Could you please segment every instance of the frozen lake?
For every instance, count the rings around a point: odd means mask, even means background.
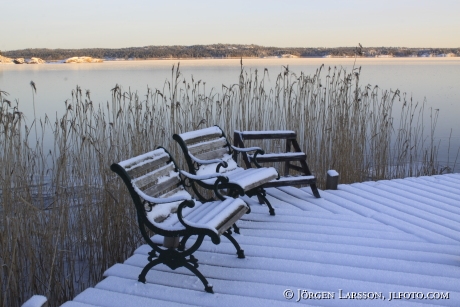
[[[357,59],[351,58],[303,58],[301,59],[243,59],[243,65],[248,73],[257,69],[261,77],[264,69],[268,69],[270,80],[273,85],[278,74],[284,71],[283,67],[288,65],[290,71],[299,74],[313,75],[321,65],[325,65],[322,78],[326,76],[328,67],[343,67],[350,73],[353,66],[362,67],[360,79],[361,87],[369,84],[373,86],[378,85],[381,90],[399,90],[420,103],[426,99],[426,113],[431,108],[440,110],[436,130],[437,141],[441,140],[440,147],[440,160],[447,159],[447,149],[450,136],[451,146],[450,160],[454,159],[460,144],[460,126],[457,121],[460,116],[460,58],[381,58],[377,59],[361,58]],[[0,89],[9,93],[8,99],[12,101],[18,100],[20,109],[31,123],[33,117],[31,81],[35,82],[37,89],[35,100],[37,116],[43,118],[45,114],[53,118],[64,112],[64,101],[71,98],[71,92],[78,84],[83,91],[90,90],[93,104],[111,102],[111,89],[118,83],[125,90],[137,91],[141,97],[147,93],[147,88],[163,90],[166,80],[171,81],[171,69],[179,60],[156,60],[154,61],[112,61],[99,64],[55,64],[33,65],[0,65]],[[240,68],[240,59],[207,59],[203,60],[180,60],[180,70],[186,81],[191,82],[192,76],[195,81],[200,80],[206,83],[206,93],[222,93],[222,84],[227,86],[238,83]],[[396,101],[393,110],[393,115],[397,119],[400,107]],[[271,87],[270,83],[266,82],[265,88]],[[425,129],[429,129],[429,123],[425,123]]]

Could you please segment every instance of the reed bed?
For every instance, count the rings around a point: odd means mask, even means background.
[[[109,169],[111,163],[164,146],[184,165],[177,145],[172,140],[172,134],[217,124],[232,138],[233,130],[263,130],[288,129],[297,131],[300,146],[308,155],[308,164],[323,187],[327,169],[337,169],[342,183],[436,174],[454,166],[439,165],[437,161],[437,144],[433,141],[438,112],[426,114],[424,104],[414,103],[398,91],[392,92],[359,83],[360,69],[347,72],[341,68],[319,67],[314,75],[294,74],[286,67],[275,79],[275,87],[267,87],[269,72],[248,71],[242,68],[236,84],[222,85],[222,89],[207,89],[205,81],[186,80],[176,65],[171,71],[171,79],[142,95],[124,90],[117,84],[111,91],[111,103],[94,105],[89,91],[77,86],[65,104],[65,113],[54,120],[47,116],[29,123],[24,120],[17,101],[12,104],[6,92],[0,91],[0,299],[1,306],[19,306],[33,294],[48,296],[50,306],[57,306],[100,280],[105,269],[127,258],[142,242],[136,223],[134,207],[121,183]],[[270,152],[284,148],[283,144],[265,141],[257,144]],[[393,119],[393,108],[400,108],[400,119]]]

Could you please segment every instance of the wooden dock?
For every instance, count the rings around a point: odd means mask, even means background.
[[[319,191],[322,198],[316,199],[309,188],[280,187],[267,189],[268,198],[276,210],[276,216],[269,216],[267,208],[249,199],[252,211],[240,221],[241,235],[234,235],[245,251],[246,259],[237,259],[233,245],[224,238],[219,246],[206,241],[195,254],[199,261],[201,271],[213,285],[215,294],[204,293],[202,283],[185,269],[172,270],[164,266],[156,266],[147,275],[147,284],[137,282],[138,275],[147,261],[148,246],[141,246],[125,262],[114,265],[105,272],[105,279],[92,288],[87,289],[63,306],[67,307],[194,306],[293,306],[300,304],[319,306],[460,306],[460,173],[435,176],[340,185],[338,190]]]

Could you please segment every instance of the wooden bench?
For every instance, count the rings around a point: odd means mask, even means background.
[[[197,175],[207,175],[216,173],[220,173],[224,175],[229,179],[226,182],[222,181],[218,183],[219,189],[225,189],[229,195],[233,196],[242,195],[246,195],[250,197],[256,195],[260,203],[268,205],[270,215],[274,215],[275,211],[265,196],[265,191],[261,186],[279,177],[275,168],[267,167],[245,169],[237,165],[231,156],[235,152],[256,152],[256,154],[263,154],[263,150],[257,147],[241,149],[230,144],[221,128],[217,126],[211,127],[179,134],[175,134],[173,137],[179,144],[184,154],[190,173]],[[216,183],[215,177],[200,181],[194,181],[191,185],[197,196],[202,200],[206,199],[199,191],[195,183],[204,188],[209,189],[214,187]]]
[[[276,162],[284,163],[284,174],[277,180],[273,180],[264,184],[263,188],[298,185],[310,185],[313,195],[317,198],[321,198],[316,185],[316,178],[312,174],[306,162],[307,155],[300,149],[295,131],[286,130],[274,131],[240,131],[234,130],[234,146],[244,148],[244,140],[285,140],[285,152],[279,153],[266,153],[263,155],[252,155],[242,151],[242,157],[247,169],[254,166],[260,167],[259,163]],[[290,170],[301,172],[301,175],[290,175]],[[300,166],[293,163],[298,162]],[[238,158],[234,155],[234,159]]]
[[[212,178],[217,183],[228,180],[224,176],[214,177],[217,175],[197,176],[179,170],[169,153],[163,147],[155,150],[118,163],[111,164],[111,170],[120,176],[128,189],[136,208],[139,228],[143,237],[152,250],[149,254],[148,263],[144,268],[139,276],[139,281],[145,283],[147,272],[156,265],[161,263],[166,265],[173,270],[179,267],[185,267],[195,274],[203,283],[207,292],[213,292],[212,287],[198,270],[197,259],[192,255],[201,245],[205,236],[209,236],[214,244],[220,244],[220,234],[231,240],[237,251],[238,258],[244,258],[244,252],[232,236],[231,227],[238,219],[248,211],[249,207],[243,200],[217,195],[219,200],[210,202],[201,202],[194,200],[184,187],[184,181],[181,176],[182,175],[192,181],[198,179],[202,180]],[[165,236],[163,246],[153,242],[147,230],[157,235]],[[186,240],[195,234],[198,238],[188,250],[185,245]],[[179,245],[179,237],[183,238]]]

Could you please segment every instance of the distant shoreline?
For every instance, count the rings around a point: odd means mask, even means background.
[[[264,59],[271,58],[352,58],[356,57],[373,58],[424,57],[460,57],[460,47],[456,48],[416,48],[394,47],[365,47],[359,46],[355,47],[317,48],[291,48],[269,47],[254,45],[220,44],[212,45],[174,46],[154,46],[119,48],[115,49],[105,48],[65,49],[49,49],[43,48],[3,51],[1,55],[13,59],[22,58],[29,59],[33,57],[39,58],[48,62],[65,61],[63,59],[89,57],[106,61],[123,60],[178,60],[201,59],[221,59],[260,58]]]
[[[3,57],[0,56],[0,64],[14,64],[18,65],[27,64],[86,64],[96,64],[106,62],[127,62],[134,61],[138,62],[143,61],[165,61],[172,60],[177,61],[188,60],[230,60],[251,59],[255,60],[260,59],[260,60],[281,59],[355,59],[353,58],[362,59],[436,59],[459,58],[459,56],[449,56],[442,55],[438,56],[376,56],[372,57],[368,56],[320,56],[300,57],[294,56],[286,57],[280,56],[258,57],[224,57],[226,58],[218,57],[189,57],[185,58],[179,57],[175,58],[171,57],[165,58],[130,58],[126,59],[122,58],[117,58],[95,59],[83,61],[75,61],[65,62],[69,59],[61,60],[41,60],[42,62],[33,61],[29,63],[30,59],[21,58],[25,61],[21,63],[14,63],[15,59]]]

